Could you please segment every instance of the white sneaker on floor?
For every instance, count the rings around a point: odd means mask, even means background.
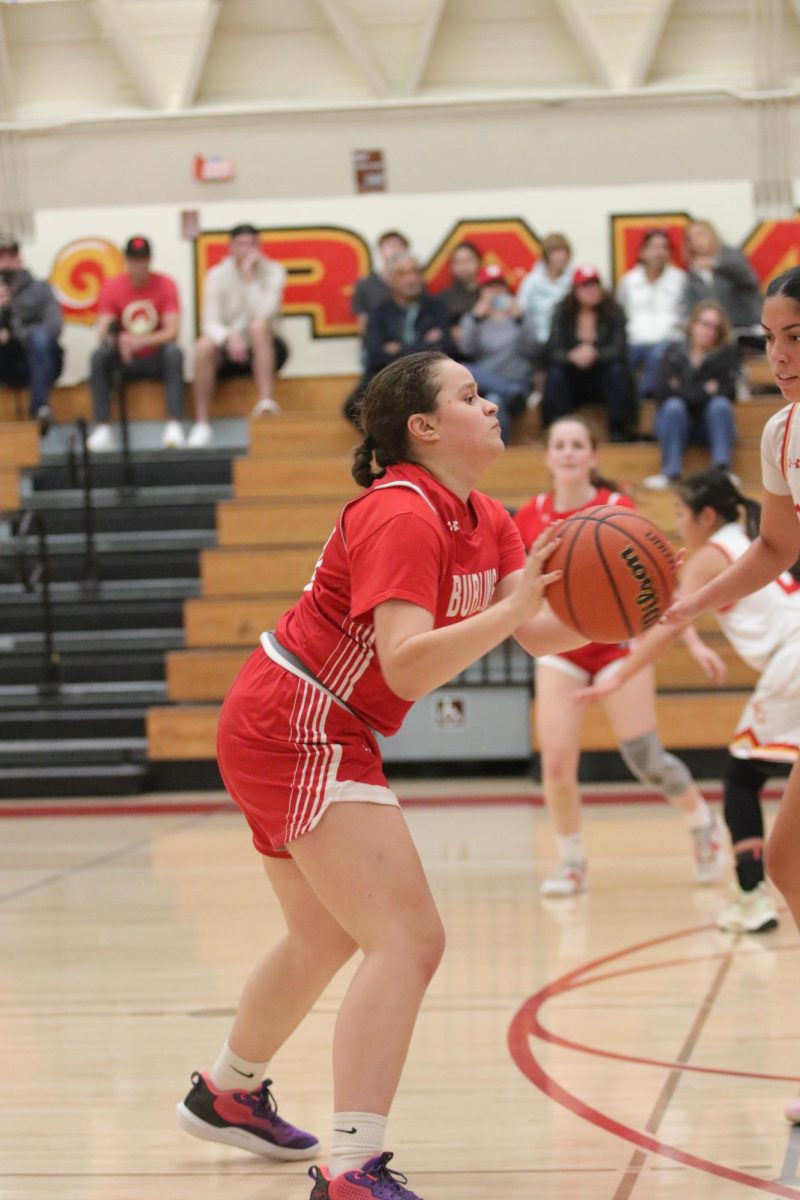
[[[542,882],[540,886],[540,894],[545,897],[567,897],[575,895],[585,890],[587,874],[587,864],[585,860],[580,862],[568,863],[560,863]]]
[[[669,477],[662,473],[658,473],[647,477],[643,481],[643,486],[649,490],[666,490],[671,486],[671,481]]]
[[[252,411],[252,416],[256,417],[264,415],[273,415],[281,413],[282,410],[276,401],[270,397],[266,397],[259,400]]]
[[[187,442],[188,447],[193,448],[207,448],[212,444],[213,438],[212,428],[209,422],[202,422],[198,421],[193,426],[189,434]]]
[[[707,825],[691,831],[695,869],[695,882],[702,885],[718,882],[727,871],[728,858],[724,825],[716,814]]]
[[[717,921],[717,925],[720,931],[738,933],[754,933],[765,932],[776,928],[779,922],[776,906],[766,883],[762,882],[753,891],[745,892],[737,888],[736,900],[721,913]],[[794,1120],[800,1121],[800,1101],[797,1101],[798,1113]]]
[[[163,448],[183,448],[186,443],[185,437],[182,426],[178,421],[171,420],[166,423],[163,434],[161,443]]]
[[[800,1096],[789,1102],[785,1109],[785,1114],[786,1118],[790,1123],[795,1124],[800,1123]]]
[[[93,453],[104,452],[110,452],[115,449],[114,440],[110,424],[98,424],[87,439],[87,447],[89,451]]]

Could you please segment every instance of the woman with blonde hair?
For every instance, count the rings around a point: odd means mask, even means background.
[[[661,361],[656,381],[655,398],[658,407],[655,420],[655,430],[661,450],[662,462],[661,472],[645,479],[645,487],[656,490],[664,489],[681,477],[685,450],[689,444],[710,446],[712,465],[726,471],[730,469],[735,439],[733,408],[740,366],[738,350],[731,340],[731,325],[721,305],[714,301],[704,301],[695,307],[689,317],[686,339],[668,347]]]

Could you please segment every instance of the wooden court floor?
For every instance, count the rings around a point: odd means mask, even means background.
[[[736,939],[713,928],[727,889],[693,886],[684,825],[662,805],[622,804],[586,808],[586,829],[591,858],[590,892],[576,900],[541,902],[538,877],[553,859],[544,813],[520,795],[483,805],[476,787],[471,805],[424,804],[407,809],[449,932],[448,952],[425,1002],[386,1143],[425,1200],[724,1200],[761,1195],[800,1197],[800,1137],[783,1121],[783,1105],[800,1090],[800,939],[787,918],[774,934]],[[311,1188],[302,1164],[271,1165],[246,1154],[192,1140],[176,1128],[173,1113],[194,1069],[209,1065],[225,1035],[239,986],[256,955],[279,932],[278,917],[240,817],[197,796],[199,810],[0,819],[0,1057],[0,1197],[4,1200],[307,1200]],[[329,1044],[336,1006],[347,980],[344,972],[270,1068],[283,1112],[327,1142],[331,1099]]]

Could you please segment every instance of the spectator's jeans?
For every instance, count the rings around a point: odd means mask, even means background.
[[[469,362],[468,368],[472,374],[481,395],[498,406],[498,419],[500,423],[502,440],[507,443],[510,435],[512,418],[521,410],[521,402],[530,389],[529,381],[510,381],[476,362]]]
[[[670,397],[660,406],[655,419],[655,431],[661,448],[663,473],[670,478],[679,478],[682,472],[684,450],[688,444],[706,445],[710,447],[712,465],[726,469],[730,467],[735,439],[735,429],[732,403],[727,397],[719,394],[710,398],[703,411],[695,416],[691,415],[685,400],[677,396]]]
[[[638,391],[641,398],[650,397],[654,395],[658,370],[661,360],[667,348],[672,344],[672,340],[667,339],[651,344],[631,344],[628,348],[628,359],[630,368],[636,379],[637,373],[641,371],[638,381]]]
[[[63,361],[63,351],[56,338],[43,327],[36,327],[29,330],[23,340],[14,339],[0,347],[0,380],[11,386],[19,387],[30,385],[30,416],[35,416],[38,410],[49,403],[50,390],[61,372]]]
[[[621,360],[593,364],[588,370],[579,368],[570,363],[553,363],[548,367],[542,404],[542,416],[545,426],[587,404],[602,404],[607,409],[611,434],[621,436],[629,434],[635,423],[636,408],[631,377],[626,363]]]
[[[168,414],[170,419],[180,421],[183,415],[184,405],[183,356],[179,346],[174,341],[158,347],[154,353],[137,358],[126,364],[121,364],[114,344],[103,344],[95,350],[91,358],[90,381],[94,418],[97,423],[108,423],[110,419],[112,389],[116,372],[121,366],[123,379],[164,379]]]

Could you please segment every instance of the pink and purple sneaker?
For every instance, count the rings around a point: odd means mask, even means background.
[[[315,1183],[309,1200],[422,1200],[422,1198],[405,1187],[407,1180],[405,1176],[388,1168],[388,1164],[393,1156],[389,1151],[367,1161],[360,1170],[347,1171],[334,1177],[330,1176],[327,1168],[315,1166],[309,1169],[308,1174]]]
[[[193,1086],[183,1102],[176,1106],[177,1121],[185,1131],[199,1139],[217,1142],[267,1157],[284,1160],[298,1160],[313,1157],[319,1149],[319,1142],[314,1136],[295,1127],[278,1115],[277,1105],[270,1090],[271,1080],[265,1080],[253,1091],[218,1091],[205,1073],[196,1073],[191,1076]]]

